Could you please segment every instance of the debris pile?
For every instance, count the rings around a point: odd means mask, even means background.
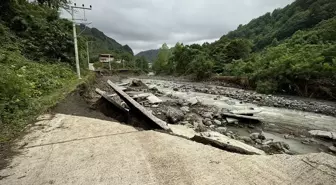
[[[123,112],[127,111],[127,115],[135,113],[144,117],[144,121],[149,122],[156,126],[155,128],[159,128],[170,131],[173,130],[173,134],[180,135],[186,137],[181,129],[188,129],[187,133],[189,139],[230,151],[246,154],[278,154],[285,153],[292,154],[289,145],[282,141],[275,141],[271,138],[267,138],[262,130],[262,124],[263,120],[257,116],[261,111],[251,107],[238,110],[219,109],[217,106],[205,106],[197,97],[189,97],[185,99],[176,98],[170,93],[161,93],[159,85],[148,84],[148,86],[138,79],[134,79],[129,82],[116,85],[109,81],[108,83],[116,93],[103,93],[98,90],[97,92],[113,104],[118,104],[117,107]],[[334,139],[334,133],[327,133],[320,131],[311,131],[309,134],[321,137],[326,137],[330,139]],[[172,88],[172,91],[181,91],[188,92],[190,87],[186,85]],[[250,134],[242,134],[235,128],[245,128],[249,130]],[[208,93],[217,93],[207,89],[200,89],[200,91]],[[291,139],[289,134],[282,136],[286,139]],[[333,152],[336,148],[333,146],[327,149]],[[162,85],[164,89],[170,87],[166,85]],[[179,129],[174,130],[177,125]],[[220,96],[215,99],[220,99]],[[264,97],[259,97],[260,100]]]

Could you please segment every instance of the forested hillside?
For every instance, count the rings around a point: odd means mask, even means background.
[[[139,57],[143,57],[141,56],[146,57],[144,58],[150,62],[154,62],[156,59],[158,55],[159,51],[159,49],[154,49],[150,50],[144,51],[138,53],[136,56]]]
[[[78,83],[74,69],[74,48],[72,32],[72,22],[59,18],[58,8],[66,4],[66,0],[52,1],[27,2],[26,0],[2,0],[0,4],[0,74],[0,144],[12,138],[30,121],[36,116],[54,104]],[[79,53],[80,61],[85,61],[85,40],[79,37]],[[81,62],[82,66],[82,75],[85,77],[86,62]]]
[[[102,53],[116,53],[121,54],[125,52],[127,52],[133,55],[133,52],[131,48],[127,45],[122,45],[113,39],[107,36],[101,31],[96,28],[89,28],[82,24],[78,26],[78,27],[80,31],[87,39],[88,40],[93,42],[90,42],[90,52],[92,56],[97,56]]]
[[[163,73],[179,75],[187,75],[192,74],[198,79],[206,78],[214,74],[229,76],[248,77],[249,81],[249,86],[260,92],[269,93],[282,93],[299,95],[309,97],[318,97],[326,99],[336,99],[336,1],[332,0],[298,0],[282,9],[277,9],[258,18],[254,19],[246,25],[241,25],[235,30],[223,36],[217,41],[211,44],[207,43],[201,45],[195,44],[188,46],[178,43],[175,47],[170,49],[165,45],[161,48],[157,59],[154,64],[153,69],[158,73]]]

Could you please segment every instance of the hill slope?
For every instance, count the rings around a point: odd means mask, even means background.
[[[158,55],[159,51],[159,49],[153,49],[151,50],[143,51],[137,54],[136,56],[139,57],[143,57],[141,56],[146,57],[144,58],[150,62],[154,62]]]
[[[316,25],[323,20],[326,20],[336,16],[336,1],[332,0],[296,0],[296,1],[282,9],[275,9],[272,13],[268,13],[256,19],[254,19],[246,25],[241,25],[235,30],[230,32],[226,35],[225,35],[220,39],[230,38],[228,39],[241,38],[250,39],[254,45],[253,50],[260,50],[269,45],[271,45],[274,40],[280,41],[290,37],[297,31],[300,30],[312,28]]]
[[[110,52],[116,53],[120,53],[127,52],[133,55],[134,54],[131,48],[127,45],[122,45],[115,40],[107,36],[101,31],[96,28],[92,28],[86,27],[85,29],[85,25],[80,24],[82,25],[79,25],[79,31],[83,31],[83,35],[89,40],[94,42],[90,42],[90,47],[91,55],[97,55],[103,53],[112,53]]]

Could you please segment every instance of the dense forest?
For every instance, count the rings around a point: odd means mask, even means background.
[[[336,5],[336,1],[332,0],[298,0],[282,9],[277,9],[258,18],[254,19],[249,23],[245,25],[239,25],[237,29],[223,36],[217,41],[213,43],[186,45],[178,43],[172,48],[168,48],[165,43],[160,50],[158,56],[153,65],[153,70],[158,74],[192,75],[197,79],[202,79],[207,78],[214,74],[226,76],[248,77],[249,81],[249,87],[263,93],[281,93],[298,95],[308,97],[320,97],[326,99],[336,99]]]

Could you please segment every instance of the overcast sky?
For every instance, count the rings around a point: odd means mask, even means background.
[[[102,31],[108,36],[114,39],[123,45],[127,44],[133,49],[134,53],[150,49],[158,49],[164,42],[173,47],[177,41],[188,44],[193,43],[202,43],[206,41],[211,42],[216,40],[229,31],[234,30],[240,24],[246,24],[252,19],[264,14],[267,12],[271,12],[276,8],[283,7],[295,0],[93,0],[71,0],[79,5],[84,4],[88,6],[92,4],[94,10],[86,12],[87,21],[93,22],[92,26],[97,28]],[[83,12],[79,12],[77,16],[81,17]]]

